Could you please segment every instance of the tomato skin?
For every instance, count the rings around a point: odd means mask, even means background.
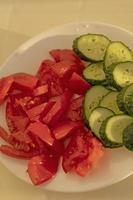
[[[53,129],[53,134],[57,140],[59,140],[69,135],[73,134],[81,127],[83,127],[83,123],[81,122],[73,122],[69,120],[65,121],[64,121],[57,124]]]
[[[6,145],[1,145],[0,148],[0,152],[8,156],[19,159],[29,159],[36,155],[40,154],[39,153],[38,151],[26,152],[19,150],[17,150],[10,146]]]
[[[54,126],[59,120],[64,113],[68,108],[69,104],[73,94],[69,91],[66,91],[63,95],[62,94],[58,100],[57,100],[53,106],[46,115],[43,119],[43,121],[46,125],[47,124],[51,126]]]
[[[8,77],[1,78],[0,81],[0,104],[2,104],[5,99],[8,95],[10,89],[14,81],[14,78],[11,76],[6,76]]]
[[[81,95],[83,95],[87,92],[86,91],[92,86],[87,82],[80,76],[76,73],[74,72],[71,77],[69,81],[69,86],[68,86],[70,90],[71,90],[75,93]]]
[[[30,159],[32,160],[29,160],[28,167],[28,173],[30,177],[33,184],[35,185],[39,185],[53,178],[53,177],[56,173],[58,168],[59,158],[57,157],[56,156],[43,154],[43,155],[36,156]]]
[[[32,90],[36,87],[38,80],[38,78],[32,75],[25,73],[17,73],[12,75],[14,79],[13,88],[14,89],[23,90],[21,91],[28,90]]]
[[[66,118],[71,120],[74,121],[82,121],[83,119],[83,111],[82,106],[84,97],[82,96],[81,96],[77,98],[72,100],[69,106],[68,110],[66,114]]]
[[[32,132],[30,133],[38,137],[47,144],[51,146],[52,146],[54,142],[54,138],[53,138],[50,130],[47,125],[44,124],[38,121],[39,122],[35,122],[31,123],[30,124],[27,129],[27,131]]]

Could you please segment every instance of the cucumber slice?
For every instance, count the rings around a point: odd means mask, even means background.
[[[126,45],[121,42],[111,42],[108,47],[105,54],[104,63],[104,70],[106,71],[112,64],[122,62],[129,61],[133,61],[133,56],[132,52]]]
[[[130,125],[126,127],[123,133],[123,143],[125,147],[129,150],[133,151],[133,123],[130,124]]]
[[[117,116],[110,117],[102,123],[100,130],[100,136],[104,145],[107,147],[112,147],[110,148],[118,147],[123,145],[123,134],[124,130],[127,126],[133,122],[133,118],[127,115],[115,115]]]
[[[86,68],[84,69],[83,73],[83,77],[89,82],[93,85],[102,84],[104,84],[106,80],[106,78],[103,68],[103,64],[102,62],[98,62],[96,63],[91,64]]]
[[[107,95],[103,97],[99,104],[99,106],[107,108],[111,110],[116,114],[122,114],[122,113],[117,104],[117,97],[119,93],[120,92],[111,91],[111,92],[107,94]]]
[[[100,107],[98,107],[94,109],[91,113],[89,119],[89,125],[92,131],[95,135],[97,137],[100,139],[100,135],[99,132],[102,122],[109,117],[114,115],[113,111],[110,110],[106,108]]]
[[[92,110],[98,106],[100,101],[104,95],[105,96],[109,91],[109,90],[102,86],[98,85],[97,86],[93,86],[92,88],[88,90],[86,94],[84,99],[83,106],[84,117],[87,124],[88,124],[89,116]]]
[[[133,92],[132,95],[127,97],[127,99],[125,101],[125,108],[128,114],[132,116],[133,116]]]
[[[129,98],[131,97],[129,96],[133,96],[133,84],[129,84],[131,85],[127,86],[121,90],[122,91],[118,94],[117,98],[117,102],[118,106],[121,111],[130,113],[130,110],[132,114],[133,112],[133,108],[132,110],[133,105],[132,101],[131,103],[129,102],[133,100]]]
[[[98,61],[102,61],[104,58],[106,49],[110,42],[110,41],[106,36],[98,34],[89,34],[82,35],[74,40],[73,45],[73,50],[83,59],[97,62]]]
[[[128,61],[126,62],[114,64],[112,66],[111,65],[109,70],[108,68],[107,74],[108,80],[110,84],[111,85],[115,87],[120,90],[120,89],[125,87],[131,84],[132,82],[133,84],[133,62],[130,62]]]

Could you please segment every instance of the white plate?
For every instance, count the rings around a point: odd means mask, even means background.
[[[102,23],[90,22],[84,22],[82,23],[74,23],[68,24],[55,28],[40,35],[32,39],[23,45],[12,54],[3,66],[0,72],[0,77],[13,73],[21,71],[34,74],[37,70],[40,63],[44,58],[48,58],[48,51],[54,48],[71,48],[73,39],[78,35],[90,32],[93,33],[99,33],[104,34],[113,40],[118,40],[122,41],[126,44],[133,50],[133,34],[130,32],[118,27],[111,25]],[[55,178],[50,182],[46,185],[39,186],[42,188],[53,191],[68,192],[78,192],[89,191],[101,188],[110,185],[119,181],[127,177],[133,173],[133,154],[127,150],[123,148],[118,148],[120,149],[107,150],[104,157],[99,164],[87,177],[83,178],[70,174],[67,175],[60,169]],[[30,179],[26,172],[27,166],[25,161],[16,160],[0,154],[0,160],[13,174],[27,182],[31,183]],[[7,129],[4,116],[4,106],[0,110],[0,124]]]

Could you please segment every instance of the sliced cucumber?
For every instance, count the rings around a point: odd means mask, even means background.
[[[133,92],[132,95],[127,97],[127,99],[125,101],[125,108],[128,114],[132,116],[133,116]]]
[[[130,124],[130,125],[125,128],[123,135],[123,143],[126,148],[132,151],[133,151],[133,123]]]
[[[105,72],[112,64],[116,63],[128,61],[133,61],[133,56],[132,52],[126,45],[121,42],[111,42],[108,46],[108,47],[105,54],[104,62],[104,66]]]
[[[127,126],[133,122],[133,118],[127,115],[115,115],[117,116],[110,117],[102,123],[100,130],[100,136],[104,145],[107,147],[112,147],[110,148],[118,147],[123,145],[123,134],[124,130]]]
[[[91,64],[86,68],[84,69],[83,73],[83,77],[89,82],[93,85],[102,84],[104,84],[106,80],[106,78],[103,68],[103,64],[102,62],[98,62],[96,63]]]
[[[129,84],[133,83],[133,62],[130,62],[128,61],[126,62],[114,64],[112,66],[111,65],[109,70],[108,68],[107,74],[108,80],[110,84],[111,85],[115,87],[120,90],[120,89],[125,87],[126,86],[131,85]]]
[[[102,61],[105,55],[105,53],[106,49],[110,42],[110,41],[106,36],[98,34],[90,34],[90,33],[81,36],[75,39],[73,43],[73,50],[82,58],[86,60],[95,61],[95,62],[100,61]]]
[[[84,117],[87,124],[88,124],[89,116],[92,110],[98,106],[100,101],[104,95],[105,96],[109,91],[109,90],[102,86],[98,85],[97,86],[93,86],[92,88],[88,90],[86,94],[84,99],[83,106]]]
[[[100,138],[100,136],[99,132],[102,122],[107,118],[114,115],[114,113],[110,110],[106,108],[100,107],[98,107],[94,109],[91,113],[89,119],[89,125],[92,131],[95,135],[96,137]]]
[[[133,102],[131,102],[132,100],[133,99],[129,97],[132,96],[133,96],[133,84],[129,84],[131,85],[127,86],[121,90],[122,91],[118,94],[117,98],[117,102],[118,106],[121,111],[130,113],[130,110],[132,114],[133,112],[132,108],[133,106]]]
[[[122,114],[122,113],[117,104],[117,97],[119,93],[120,92],[111,91],[111,92],[107,94],[107,95],[103,97],[99,104],[99,106],[107,108],[111,110],[116,114]]]

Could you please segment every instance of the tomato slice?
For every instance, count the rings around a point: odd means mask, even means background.
[[[80,129],[82,130],[76,131],[78,132],[74,135],[73,136],[65,150],[63,157],[63,161],[62,165],[64,170],[66,173],[72,170],[77,166],[79,162],[83,161],[84,159],[88,157],[90,148],[90,144],[89,141],[91,136],[84,130]]]
[[[33,90],[33,96],[47,95],[48,93],[48,84],[44,84],[46,85],[42,85],[38,87]]]
[[[28,131],[34,135],[38,137],[47,144],[51,146],[52,146],[54,142],[54,138],[53,138],[50,130],[47,125],[44,124],[38,121],[39,122],[30,123],[30,124],[27,129],[27,131]]]
[[[79,121],[83,120],[83,111],[82,106],[84,97],[82,96],[81,96],[77,98],[72,100],[70,104],[69,108],[66,114],[66,118],[67,118],[73,121]]]
[[[83,161],[79,163],[78,164],[75,169],[74,171],[79,175],[82,176],[86,176],[91,169],[94,168],[103,156],[104,154],[103,146],[102,145],[97,139],[93,137],[93,138],[90,139],[91,146],[89,156]]]
[[[26,90],[33,90],[37,84],[38,80],[38,78],[32,75],[24,73],[17,73],[12,75],[14,79],[13,88],[13,89]]]
[[[71,64],[72,62],[74,66],[75,64],[75,68],[76,67],[74,71],[80,74],[82,74],[84,68],[84,64],[81,60],[72,50],[68,49],[54,49],[49,52],[52,57],[53,57],[56,62],[65,61],[70,62],[71,60]]]
[[[77,130],[81,127],[83,127],[83,123],[81,122],[73,122],[69,120],[66,121],[62,122],[61,122],[56,125],[53,129],[53,133],[56,139],[59,140],[71,134],[74,134],[76,131]]]
[[[37,156],[36,156],[31,159],[28,164],[28,173],[30,177],[33,184],[35,185],[39,185],[53,178],[54,175],[56,174],[58,167],[59,158],[55,156],[49,155],[43,155],[45,154]]]
[[[50,68],[51,66],[55,64],[55,62],[49,59],[45,59],[47,60],[43,60],[41,64],[37,73],[37,77],[39,77],[40,78],[45,70],[47,69],[45,68]]]
[[[86,92],[91,86],[89,83],[84,80],[81,76],[74,72],[71,77],[69,81],[69,88],[75,93],[80,95],[84,95]]]
[[[4,128],[0,126],[0,137],[5,141],[8,143],[9,141],[9,135],[5,130]]]
[[[46,112],[47,113],[54,103],[55,102],[48,102],[50,103],[47,102],[45,103],[43,103],[32,108],[28,110],[26,110],[26,112],[30,120],[32,120],[36,119],[36,117],[40,115],[42,112],[44,116]]]
[[[46,125],[47,124],[51,126],[54,126],[59,120],[64,113],[68,108],[70,101],[72,97],[72,93],[69,91],[67,91],[62,95],[60,97],[52,107],[43,119],[43,121]]]
[[[11,132],[20,131],[18,130],[24,131],[29,123],[29,120],[24,113],[19,110],[19,107],[17,111],[17,108],[15,107],[16,106],[11,103],[13,102],[7,102],[6,107],[6,119],[8,127],[10,131]]]
[[[74,65],[76,64],[68,60],[64,60],[66,61],[62,61],[58,62],[52,66],[52,70],[61,78],[65,78],[65,79],[69,78],[74,71],[76,71],[77,68],[78,67]]]
[[[19,150],[17,150],[14,148],[10,146],[6,145],[1,145],[0,148],[0,152],[8,156],[13,157],[19,159],[29,159],[35,156],[36,155],[40,154],[39,153],[38,151],[27,152]]]
[[[55,72],[50,68],[46,68],[48,67],[44,68],[44,69],[41,75],[40,76],[39,80],[41,85],[48,84],[49,88],[50,97],[55,96],[61,95],[64,91],[64,86],[63,82]]]
[[[8,77],[1,78],[0,81],[0,103],[1,105],[7,96],[12,85],[14,80],[12,76],[8,76]]]

